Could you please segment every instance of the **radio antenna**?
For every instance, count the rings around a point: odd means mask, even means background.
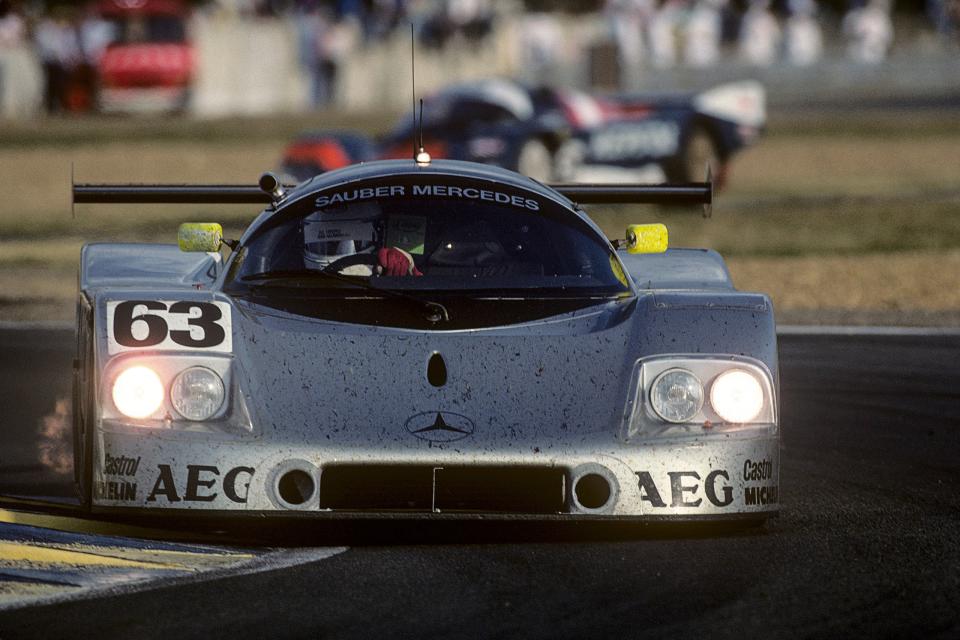
[[[424,102],[422,98],[419,101],[419,111],[418,138],[418,144],[419,150],[421,153],[424,149],[423,136],[423,108]]]
[[[418,148],[416,131],[417,131],[416,91],[415,74],[415,36],[413,23],[410,24],[411,36],[411,69],[412,91],[412,97],[413,137],[414,155],[415,159],[419,150]]]
[[[411,22],[411,68],[412,90],[413,114],[413,135],[414,157],[415,163],[419,166],[425,166],[429,165],[431,161],[431,157],[425,150],[423,146],[423,100],[420,98],[420,103],[419,124],[417,116],[417,102],[415,76],[415,43],[414,26]]]

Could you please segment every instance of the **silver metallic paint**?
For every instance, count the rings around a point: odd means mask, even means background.
[[[104,455],[139,457],[136,500],[118,501],[92,496],[95,508],[130,507],[261,511],[317,509],[315,496],[296,508],[277,497],[276,482],[282,470],[297,467],[310,471],[321,484],[324,465],[340,462],[451,465],[539,465],[569,469],[568,478],[598,466],[615,481],[615,499],[604,509],[588,510],[570,504],[571,513],[628,516],[771,514],[779,505],[746,505],[747,482],[740,471],[747,460],[771,461],[776,486],[779,469],[779,432],[706,433],[696,437],[628,442],[621,437],[622,416],[630,394],[631,373],[639,359],[666,354],[742,355],[760,362],[770,372],[772,389],[778,389],[776,333],[771,305],[767,296],[735,292],[721,256],[704,250],[671,250],[660,256],[619,255],[635,283],[636,297],[529,323],[478,330],[420,331],[346,324],[299,317],[220,294],[223,272],[219,260],[207,254],[182,254],[173,246],[98,244],[83,249],[80,290],[94,302],[95,371],[112,367],[106,348],[106,300],[131,299],[226,301],[233,309],[232,389],[251,416],[252,431],[197,433],[130,425],[119,428],[107,408],[96,410],[93,447],[94,487],[112,479],[103,474]],[[453,162],[414,171],[408,161],[369,164],[324,174],[292,191],[278,209],[328,188],[386,172],[467,174],[527,189],[570,207],[568,199],[524,178],[495,168]],[[437,410],[465,416],[476,425],[473,434],[448,443],[414,438],[404,426],[413,415]],[[159,465],[168,465],[182,497],[189,464],[217,468],[208,474],[210,502],[147,500],[157,483]],[[254,468],[245,502],[230,501],[217,483],[238,466]],[[433,352],[443,353],[448,372],[448,383],[438,388],[427,382],[425,362]],[[730,488],[732,500],[723,506],[704,499],[710,475]],[[637,481],[646,472],[663,494],[664,506],[656,506]],[[668,496],[675,475],[690,472],[681,477],[681,503]],[[277,212],[267,208],[247,230],[244,239]],[[168,355],[150,351],[146,357],[164,359]]]

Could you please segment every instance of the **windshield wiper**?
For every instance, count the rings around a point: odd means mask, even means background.
[[[440,321],[449,322],[450,318],[448,311],[445,306],[439,303],[394,290],[375,286],[362,276],[348,276],[333,272],[325,271],[285,270],[277,270],[257,273],[242,277],[240,281],[246,283],[269,280],[325,279],[343,282],[369,291],[373,291],[383,295],[416,303],[424,310],[426,320],[432,324],[440,323]],[[253,286],[263,286],[254,284]]]

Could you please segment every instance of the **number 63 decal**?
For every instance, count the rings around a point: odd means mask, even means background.
[[[231,308],[227,302],[138,300],[107,302],[108,351],[110,355],[123,351],[139,349],[168,350],[202,350],[228,353],[232,351]]]

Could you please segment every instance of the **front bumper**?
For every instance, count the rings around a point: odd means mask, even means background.
[[[94,458],[92,508],[99,512],[140,510],[173,512],[330,517],[381,517],[599,519],[690,520],[768,517],[779,511],[779,440],[778,435],[713,437],[680,441],[631,444],[611,443],[611,447],[542,446],[526,450],[463,451],[447,445],[400,451],[269,445],[258,441],[214,441],[208,438],[178,438],[126,433],[101,432]]]

